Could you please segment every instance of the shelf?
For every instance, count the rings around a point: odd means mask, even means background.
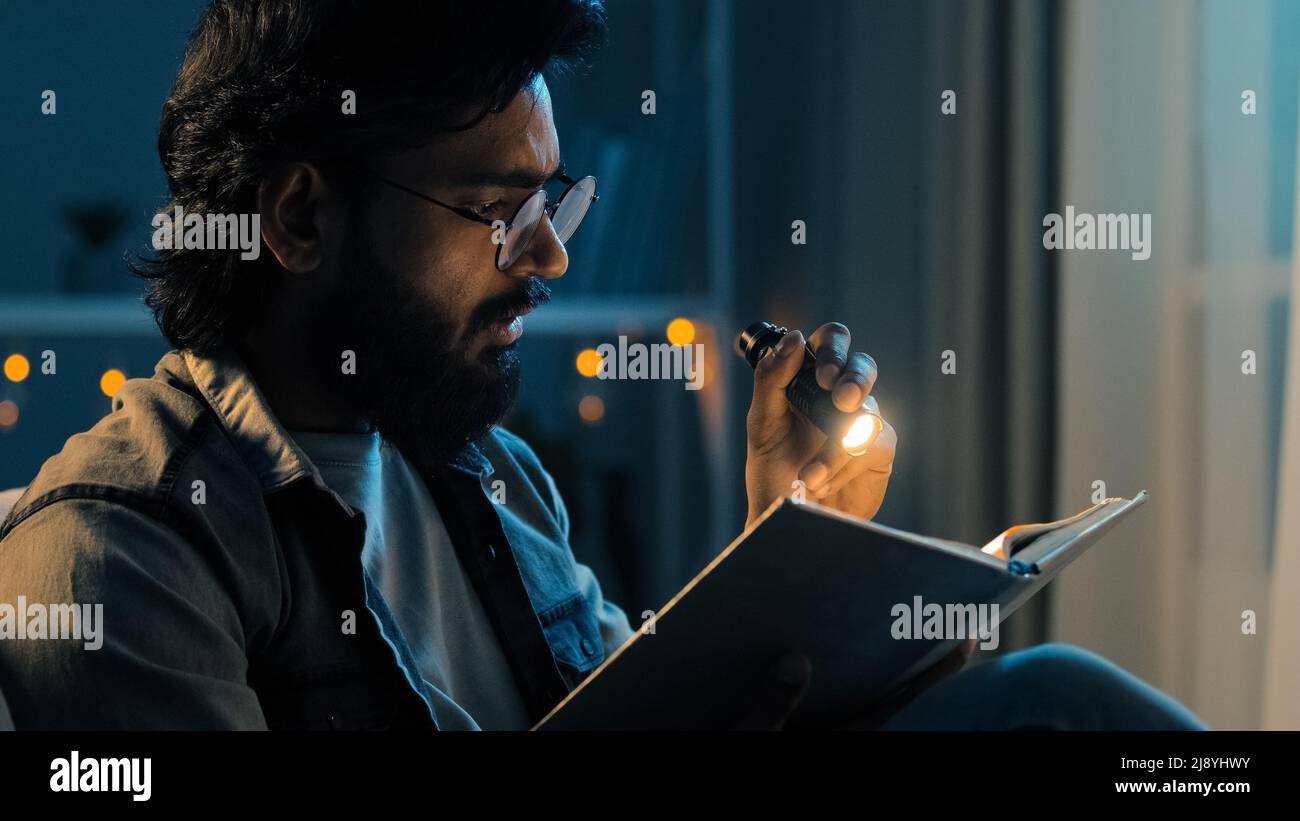
[[[0,335],[40,334],[69,335],[152,336],[159,333],[147,308],[135,296],[56,296],[34,295],[20,298],[0,298]],[[622,331],[639,328],[653,333],[675,317],[706,319],[718,315],[715,307],[699,299],[654,296],[644,299],[607,298],[561,298],[541,307],[524,320],[527,333],[554,336],[579,335]]]

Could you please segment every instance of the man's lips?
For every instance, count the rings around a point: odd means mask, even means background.
[[[488,325],[482,332],[487,336],[490,345],[508,345],[518,340],[523,332],[522,317],[533,311],[531,306],[511,310],[501,315],[498,320]]]

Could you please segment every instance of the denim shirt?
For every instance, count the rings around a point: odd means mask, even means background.
[[[0,687],[18,729],[148,728],[225,729],[437,729],[409,643],[421,637],[403,637],[377,588],[362,569],[365,517],[334,493],[274,416],[241,360],[230,350],[206,355],[173,351],[161,358],[151,379],[130,379],[114,397],[111,413],[48,460],[0,527],[0,605],[103,604],[102,646],[94,650],[74,638],[0,639]],[[524,441],[498,427],[446,463],[418,466],[462,563],[487,611],[532,720],[539,719],[633,633],[624,612],[604,599],[591,569],[576,561],[569,546],[567,512],[553,481]]]

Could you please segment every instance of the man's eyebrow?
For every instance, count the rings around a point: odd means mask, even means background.
[[[482,187],[537,188],[554,178],[565,173],[565,163],[561,159],[555,170],[549,174],[539,173],[535,169],[522,168],[499,170],[482,169],[467,171],[454,177],[449,184],[459,188]]]

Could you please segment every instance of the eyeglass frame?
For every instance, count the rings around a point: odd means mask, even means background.
[[[589,175],[575,179],[561,172],[558,172],[547,181],[556,180],[565,184],[565,188],[552,204],[545,190],[541,188],[524,198],[505,224],[501,242],[498,244],[495,263],[498,270],[506,270],[501,268],[501,254],[507,243],[507,238],[519,214],[531,199],[541,194],[546,201],[542,211],[548,220],[552,219],[562,202],[577,184],[587,179],[591,179],[595,185],[596,177]],[[489,219],[466,209],[448,204],[388,178],[367,168],[368,173],[380,181],[411,195],[443,208],[465,219],[489,226],[496,229],[498,221]],[[592,193],[588,208],[599,199],[599,194]],[[540,225],[541,215],[536,224]],[[529,237],[529,246],[533,238]],[[584,211],[583,220],[587,216]]]

